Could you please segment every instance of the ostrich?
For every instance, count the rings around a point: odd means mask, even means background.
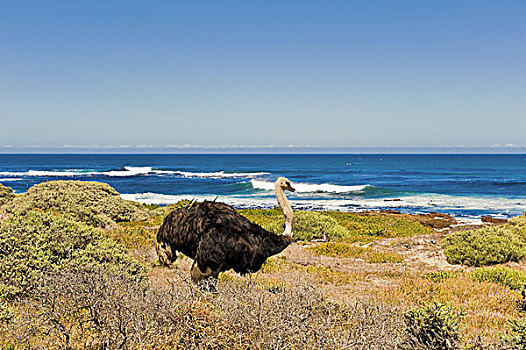
[[[293,211],[285,195],[284,190],[295,191],[288,179],[280,176],[275,183],[276,197],[285,219],[285,229],[282,235],[277,235],[266,230],[242,216],[232,207],[223,203],[206,201],[198,203],[193,203],[190,207],[180,208],[171,212],[165,219],[157,234],[157,253],[161,263],[168,264],[176,260],[178,251],[195,260],[191,269],[191,277],[194,283],[210,278],[216,281],[219,273],[231,269],[242,275],[259,270],[267,258],[284,250],[292,241]]]

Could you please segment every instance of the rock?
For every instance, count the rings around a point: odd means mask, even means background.
[[[396,214],[401,214],[401,212],[396,210],[388,209],[386,210],[381,211],[381,213]]]
[[[490,216],[482,216],[481,218],[482,222],[496,224],[503,224],[508,222],[508,219],[495,218]]]

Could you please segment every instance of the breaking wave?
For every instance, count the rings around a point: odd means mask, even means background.
[[[250,173],[236,172],[226,172],[222,171],[216,172],[195,172],[175,171],[174,174],[180,175],[184,177],[191,178],[209,178],[213,179],[224,178],[249,178],[261,176],[271,174],[266,172],[254,172]]]
[[[26,172],[0,172],[0,176],[19,177],[73,177],[94,176],[125,177],[151,175],[172,175],[181,176],[187,178],[207,178],[212,179],[235,178],[251,178],[271,174],[267,172],[227,172],[223,171],[213,172],[192,172],[182,171],[160,170],[156,170],[151,167],[143,167],[125,166],[121,169],[104,171],[90,171],[74,169],[62,170],[30,170]]]
[[[310,192],[344,193],[362,193],[366,188],[373,187],[367,184],[363,185],[349,185],[351,186],[328,184],[314,184],[293,182],[292,186],[296,189],[296,191],[301,193]],[[274,191],[274,183],[262,180],[258,180],[252,179],[250,182],[253,188],[256,189],[271,191]]]

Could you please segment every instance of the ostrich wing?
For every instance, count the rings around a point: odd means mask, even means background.
[[[267,258],[280,252],[288,246],[291,242],[289,237],[275,234],[267,231],[260,226],[250,221],[238,213],[232,208],[221,203],[217,203],[232,209],[227,211],[229,215],[214,215],[211,225],[207,231],[202,234],[196,253],[195,260],[202,272],[208,267],[215,271],[220,270],[224,271],[233,268],[236,272],[241,273],[254,272],[260,269]]]

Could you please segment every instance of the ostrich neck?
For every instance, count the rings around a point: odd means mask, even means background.
[[[285,195],[284,190],[280,186],[276,185],[276,194],[277,200],[285,219],[285,229],[283,235],[287,236],[292,237],[293,221],[293,212],[291,207]]]

